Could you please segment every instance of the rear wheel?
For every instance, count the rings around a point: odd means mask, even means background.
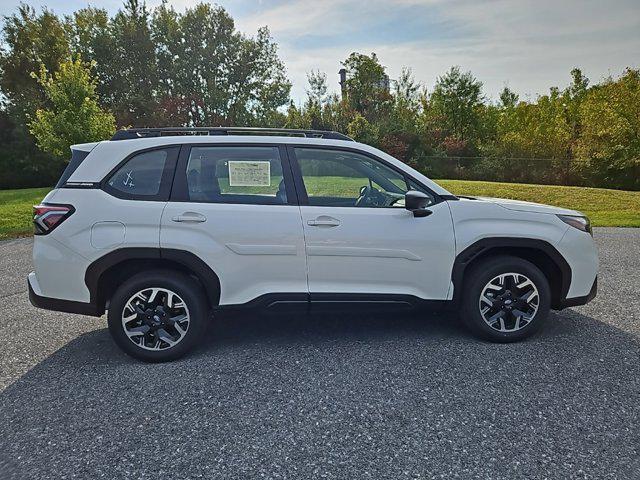
[[[548,317],[550,309],[550,288],[547,278],[535,265],[523,259],[509,256],[499,256],[487,259],[472,267],[466,274],[462,314],[464,322],[478,336],[496,342],[512,342],[526,338],[540,329]]]
[[[126,353],[141,360],[152,362],[160,362],[174,360],[185,354],[195,346],[205,330],[207,315],[207,304],[201,286],[193,279],[179,272],[158,270],[138,274],[121,285],[114,294],[110,303],[108,315],[109,330],[116,344]]]

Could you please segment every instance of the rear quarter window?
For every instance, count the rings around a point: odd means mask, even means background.
[[[138,152],[132,155],[111,173],[103,183],[103,189],[108,193],[119,198],[135,200],[167,200],[171,185],[175,164],[179,151],[179,147],[169,147]]]
[[[143,153],[137,155],[132,158],[117,170],[110,178],[107,183],[110,188],[116,190],[129,196],[150,196],[157,195],[160,189],[163,171],[164,171],[167,158],[167,150],[157,150]]]

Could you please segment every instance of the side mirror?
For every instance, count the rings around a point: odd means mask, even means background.
[[[413,213],[414,217],[425,217],[433,213],[426,208],[430,201],[430,197],[422,192],[411,190],[405,193],[405,208]]]

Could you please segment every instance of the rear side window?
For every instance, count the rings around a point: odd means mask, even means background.
[[[222,203],[263,204],[273,205],[287,204],[288,200],[285,182],[285,175],[278,147],[264,146],[193,146],[190,151],[185,170],[186,200],[194,202]]]
[[[55,186],[55,188],[61,188],[68,180],[74,172],[80,165],[89,154],[91,152],[76,149],[72,149],[72,155],[70,160],[62,175]]]
[[[134,155],[112,173],[108,178],[104,186],[105,191],[119,198],[147,200],[167,200],[170,187],[170,183],[179,148],[167,148],[141,152]]]

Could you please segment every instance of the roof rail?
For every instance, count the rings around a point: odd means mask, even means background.
[[[291,136],[297,136],[309,138],[318,138],[340,140],[353,141],[353,139],[343,134],[333,131],[316,130],[294,129],[270,128],[246,127],[164,127],[160,128],[135,128],[118,130],[111,139],[113,141],[120,140],[166,136],[199,135],[210,135],[208,136],[241,134],[256,135]]]

